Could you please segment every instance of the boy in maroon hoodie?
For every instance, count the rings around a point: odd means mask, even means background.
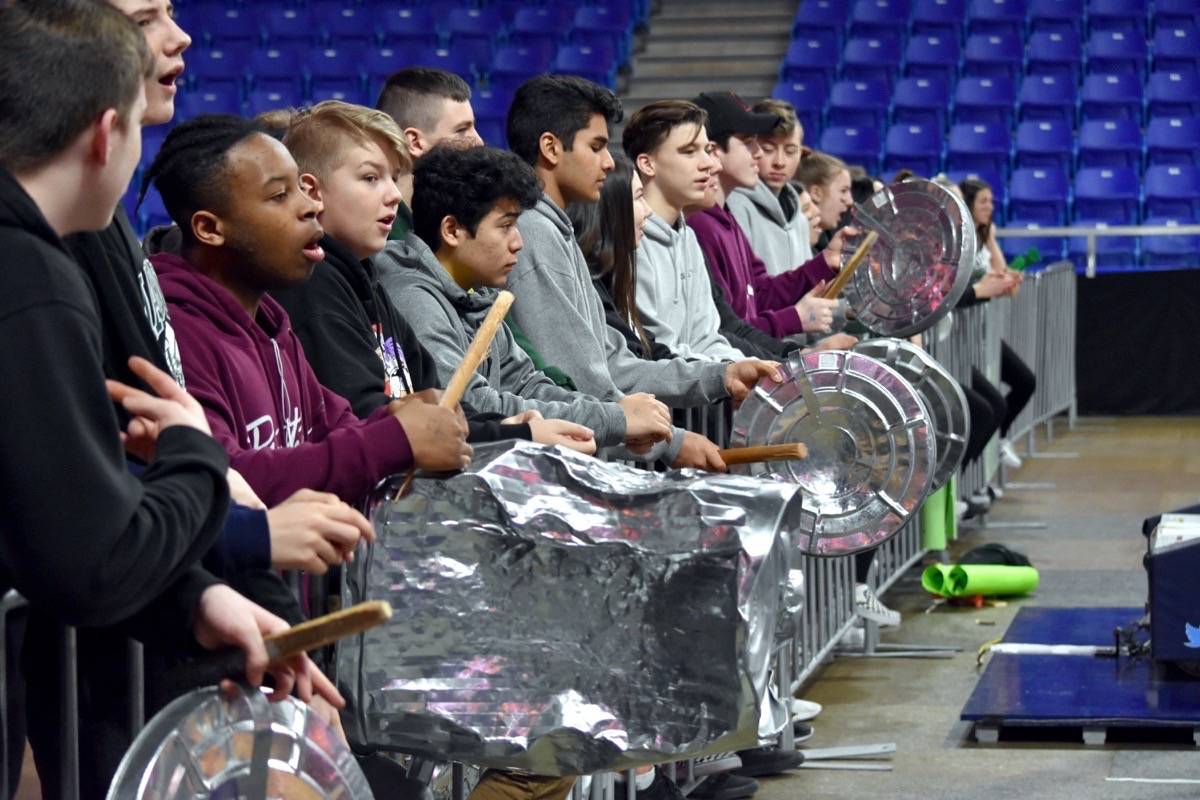
[[[285,147],[248,119],[212,114],[173,129],[147,173],[145,183],[154,182],[183,235],[182,257],[163,253],[152,259],[169,304],[190,389],[204,406],[215,438],[227,449],[232,463],[268,505],[279,502],[301,487],[328,491],[351,503],[360,499],[382,478],[415,467],[439,471],[465,468],[471,455],[461,410],[442,409],[418,396],[388,404],[360,421],[345,399],[324,388],[316,378],[282,308],[265,293],[303,282],[324,255],[319,243],[323,233],[316,216],[323,208],[303,191],[297,165]]]

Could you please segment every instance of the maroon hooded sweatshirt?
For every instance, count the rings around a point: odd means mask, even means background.
[[[231,466],[239,471],[267,505],[273,507],[301,488],[329,492],[352,504],[362,499],[383,477],[409,470],[414,464],[411,448],[401,424],[383,406],[365,420],[358,419],[345,399],[324,388],[313,373],[283,308],[269,296],[263,296],[256,319],[251,319],[231,293],[178,256],[160,253],[151,259],[168,303],[190,392],[203,405],[214,437],[229,454]]]
[[[794,306],[816,283],[834,276],[823,255],[818,255],[804,264],[777,276],[770,276],[762,261],[754,252],[741,227],[725,206],[719,205],[686,215],[686,223],[692,227],[704,255],[712,280],[721,286],[735,312],[745,321],[776,338],[802,333],[804,327]]]

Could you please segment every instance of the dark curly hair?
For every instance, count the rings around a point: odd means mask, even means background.
[[[510,149],[530,165],[536,165],[539,157],[539,140],[543,133],[551,133],[561,141],[565,150],[571,151],[577,133],[587,127],[593,115],[600,114],[610,125],[621,121],[623,114],[620,102],[612,91],[578,76],[545,74],[531,78],[519,87],[514,97],[507,116],[506,134]]]
[[[220,211],[226,207],[228,193],[225,183],[229,153],[236,145],[257,134],[270,135],[258,121],[232,115],[216,114],[201,116],[181,124],[171,130],[144,176],[140,187],[139,204],[152,182],[158,190],[169,215],[181,229],[185,242],[190,242],[192,237],[190,219],[199,210]]]
[[[533,169],[513,153],[485,146],[465,148],[460,144],[450,142],[437,145],[414,165],[412,210],[414,233],[436,252],[441,245],[440,222],[450,215],[473,236],[477,232],[479,223],[503,199],[512,199],[524,210],[532,208],[541,196],[541,188]]]

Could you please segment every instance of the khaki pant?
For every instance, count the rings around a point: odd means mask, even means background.
[[[467,800],[564,800],[569,794],[576,780],[576,777],[551,777],[497,770],[488,770],[470,794]]]

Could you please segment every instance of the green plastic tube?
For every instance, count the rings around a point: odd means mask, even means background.
[[[1015,596],[1028,594],[1037,588],[1039,581],[1039,574],[1035,567],[980,564],[957,565],[950,570],[945,583],[951,596]]]
[[[945,596],[949,596],[949,575],[954,566],[947,564],[935,564],[926,568],[922,574],[921,581],[923,588],[932,594]]]

